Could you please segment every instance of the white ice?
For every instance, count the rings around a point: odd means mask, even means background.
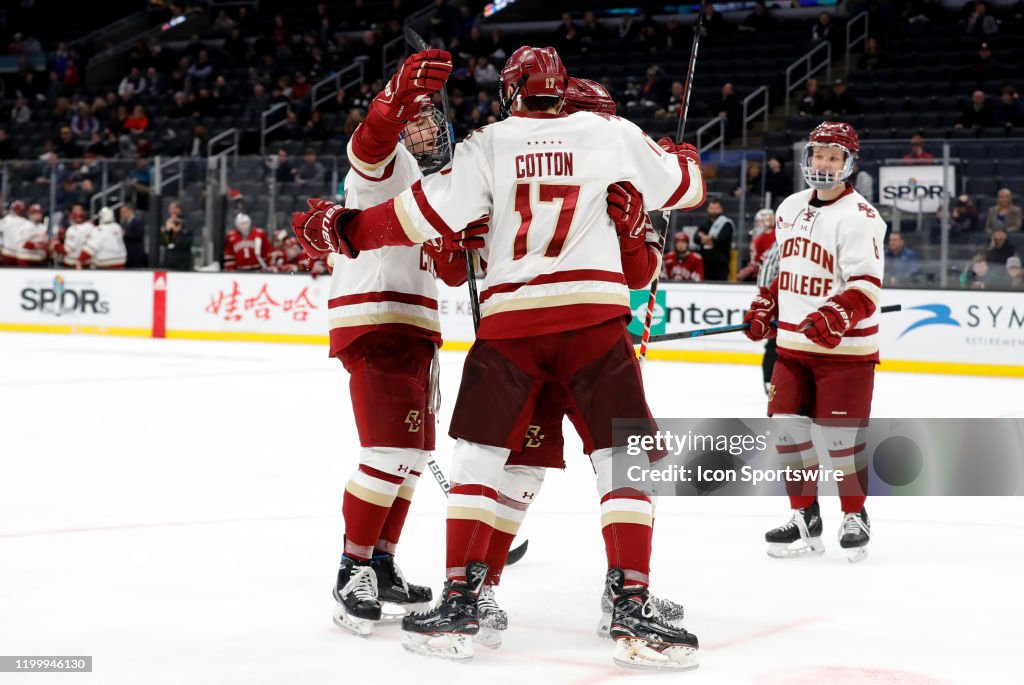
[[[825,684],[1019,683],[1024,664],[1020,649],[1024,552],[1021,500],[1014,498],[877,498],[868,502],[875,534],[867,561],[850,566],[837,550],[838,501],[824,500],[827,555],[811,559],[771,560],[764,553],[763,532],[789,517],[784,498],[663,498],[658,506],[652,574],[654,591],[685,604],[689,627],[701,640],[702,666],[695,672],[665,676],[625,671],[611,664],[612,645],[594,636],[605,565],[592,472],[574,437],[567,442],[567,472],[552,472],[522,531],[531,543],[525,559],[507,570],[497,597],[511,614],[504,647],[496,651],[478,648],[474,663],[464,666],[407,654],[401,647],[398,627],[383,627],[367,641],[345,634],[331,624],[331,589],[342,544],[341,498],[358,450],[343,368],[320,347],[14,334],[1,334],[0,347],[0,653],[8,655],[93,655],[92,675],[2,675],[4,683],[404,683],[597,683],[622,678],[670,678],[693,683]],[[1024,416],[1024,394],[1019,380],[880,373],[874,410],[878,416]],[[757,367],[653,362],[645,369],[651,405],[658,416],[763,416],[764,404]],[[425,473],[397,556],[410,580],[439,587],[443,568],[443,495]],[[463,354],[444,352],[442,436],[455,395]],[[449,468],[451,441],[440,439],[437,461]]]

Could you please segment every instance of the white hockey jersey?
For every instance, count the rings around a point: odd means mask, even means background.
[[[846,191],[836,200],[826,203],[815,200],[815,191],[808,189],[795,193],[784,200],[777,211],[776,239],[779,250],[779,274],[777,279],[779,311],[777,342],[780,355],[787,356],[809,355],[849,361],[878,360],[878,308],[883,275],[884,259],[882,249],[886,226],[877,209],[848,185]],[[822,306],[831,297],[843,292],[853,287],[875,303],[876,311],[859,322],[845,334],[839,345],[831,350],[812,343],[798,328],[805,317]]]
[[[478,130],[456,146],[453,164],[400,193],[393,207],[407,236],[416,243],[462,227],[479,216],[490,214],[490,230],[486,237],[488,265],[480,297],[482,319],[477,338],[513,338],[582,328],[621,316],[630,316],[629,291],[624,280],[617,234],[607,214],[607,186],[615,181],[630,180],[643,194],[646,208],[694,208],[704,201],[704,185],[698,164],[680,165],[678,157],[665,152],[635,125],[623,119],[584,112],[571,114],[515,113],[510,118]]]
[[[20,264],[27,265],[41,265],[46,261],[48,253],[49,239],[46,225],[42,223],[35,223],[30,220],[26,220],[21,223],[17,233],[15,248],[16,257]]]
[[[89,255],[88,266],[95,268],[119,268],[125,266],[127,253],[123,237],[123,229],[117,222],[111,223],[101,223],[93,227],[87,235],[82,252]]]
[[[87,221],[79,224],[71,224],[65,232],[64,241],[64,256],[63,261],[64,265],[72,268],[78,266],[81,251],[91,230],[95,227],[93,223]]]
[[[329,298],[330,354],[334,356],[363,334],[376,330],[386,330],[429,339],[438,345],[442,343],[438,310],[438,294],[432,262],[420,245],[387,247],[377,250],[363,251],[354,259],[335,256]],[[367,164],[358,158],[350,141],[347,153],[351,166],[345,180],[346,207],[361,209],[389,200],[423,177],[416,160],[401,142],[397,144],[392,154],[377,164]]]
[[[10,213],[0,220],[0,253],[5,258],[9,260],[13,260],[17,259],[17,252],[21,234],[29,229],[32,223],[29,219]]]

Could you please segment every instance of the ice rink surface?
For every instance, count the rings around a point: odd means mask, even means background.
[[[689,673],[655,674],[620,669],[611,662],[612,644],[594,636],[605,566],[593,475],[571,430],[567,431],[567,471],[551,473],[521,532],[531,541],[526,558],[506,571],[497,596],[511,618],[502,649],[478,648],[475,662],[463,666],[407,654],[396,626],[382,627],[367,641],[333,627],[331,590],[342,542],[341,499],[358,451],[344,370],[319,347],[0,333],[2,446],[0,481],[0,653],[7,655],[93,655],[93,674],[0,674],[0,683],[319,683],[605,683],[613,680],[774,685],[1019,683],[1024,666],[1020,642],[1024,600],[1024,508],[1018,498],[877,498],[868,501],[874,536],[867,561],[851,566],[838,551],[839,501],[822,501],[827,552],[823,557],[776,561],[764,555],[763,532],[789,518],[783,498],[662,498],[658,505],[651,589],[686,605],[688,627],[701,638],[702,668]],[[876,378],[875,416],[1024,416],[1024,384],[1021,380],[885,373]],[[652,409],[657,416],[763,416],[764,400],[757,367],[652,362],[645,371]],[[439,588],[443,570],[443,495],[424,473],[397,557],[410,580]],[[443,353],[443,435],[456,392],[463,354]],[[449,471],[451,441],[445,437],[438,444],[437,460]]]

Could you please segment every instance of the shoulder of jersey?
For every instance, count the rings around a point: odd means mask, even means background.
[[[808,188],[803,190],[795,192],[784,199],[779,208],[781,210],[782,206],[793,204],[804,205],[808,204],[813,194],[813,189]]]

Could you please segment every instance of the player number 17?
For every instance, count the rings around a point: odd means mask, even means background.
[[[581,186],[539,183],[538,188],[538,202],[550,203],[560,199],[560,208],[553,234],[543,254],[546,257],[556,257],[560,254],[571,226]],[[532,190],[533,183],[517,183],[515,190],[515,210],[520,216],[520,226],[515,237],[513,260],[524,258],[528,252],[527,237],[533,223]]]

